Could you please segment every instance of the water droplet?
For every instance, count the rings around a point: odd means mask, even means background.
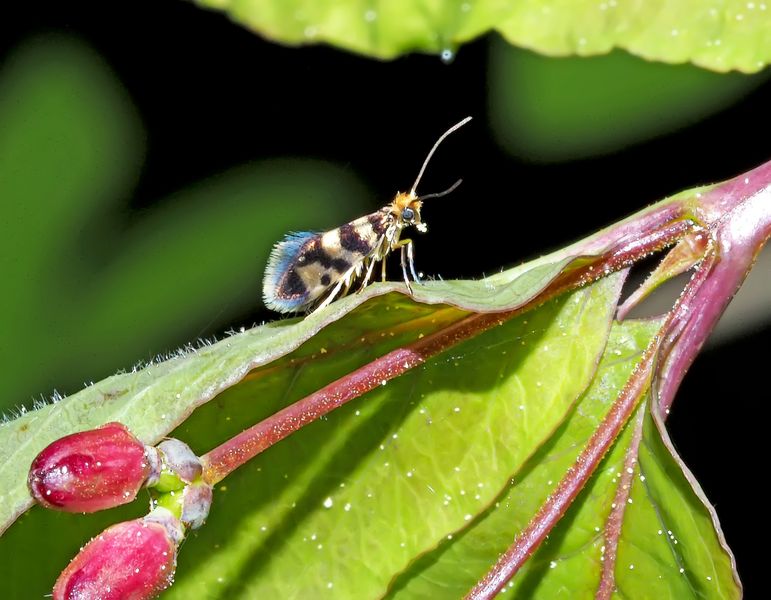
[[[452,63],[455,57],[455,52],[449,48],[445,48],[440,52],[440,57],[443,63],[448,64]]]

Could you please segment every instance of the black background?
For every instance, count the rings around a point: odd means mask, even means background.
[[[438,154],[421,187],[424,192],[443,189],[458,177],[464,177],[464,185],[440,206],[423,209],[431,231],[418,241],[419,269],[446,277],[477,277],[571,242],[655,200],[685,188],[729,178],[769,159],[771,85],[767,84],[724,111],[682,131],[600,158],[556,165],[532,165],[511,158],[494,143],[486,125],[486,63],[489,39],[482,39],[462,47],[452,65],[443,64],[437,57],[416,55],[388,62],[374,61],[326,47],[291,49],[267,42],[218,15],[179,1],[122,3],[38,3],[0,24],[0,58],[29,35],[60,31],[80,37],[95,47],[123,82],[139,110],[148,132],[148,151],[143,178],[131,205],[136,211],[149,206],[167,194],[231,166],[266,157],[290,155],[324,158],[359,173],[377,193],[372,209],[386,202],[396,189],[408,188],[430,144],[448,125],[469,114],[478,118]],[[766,379],[769,327],[705,352],[692,368],[675,403],[669,424],[674,443],[717,509],[727,540],[734,552],[748,597],[756,597],[764,586],[765,553],[761,551],[766,510],[761,486],[766,472],[765,415],[769,395]],[[217,324],[205,334],[220,334],[230,325],[247,325],[271,316],[257,310],[230,323]]]

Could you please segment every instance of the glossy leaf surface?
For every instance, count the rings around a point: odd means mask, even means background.
[[[278,444],[222,482],[228,490],[220,495],[196,549],[180,559],[177,583],[169,596],[183,598],[201,588],[223,599],[237,592],[245,597],[300,597],[324,591],[335,597],[376,597],[386,591],[392,578],[419,556],[467,525],[472,516],[489,504],[511,475],[557,427],[591,379],[605,343],[620,278],[616,276],[526,313],[463,343],[385,385]],[[260,400],[284,404],[289,399],[301,397],[340,371],[334,347],[327,347],[326,358],[257,379],[235,388],[205,408],[200,421],[194,417],[181,428],[185,436],[196,437],[197,427],[212,427],[206,411],[228,416],[233,407]],[[302,563],[302,576],[289,576]]]

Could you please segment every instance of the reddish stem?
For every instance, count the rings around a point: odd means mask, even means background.
[[[204,469],[204,480],[211,484],[217,483],[238,467],[280,440],[331,411],[415,367],[447,348],[502,323],[525,309],[521,308],[503,313],[473,314],[445,329],[418,340],[404,347],[396,349],[290,405],[212,450],[201,458]]]
[[[699,269],[703,280],[698,286],[692,286],[689,298],[680,305],[680,314],[662,347],[662,364],[657,380],[660,413],[663,417],[667,414],[682,379],[732,298],[743,282],[761,249],[771,234],[771,186],[757,191],[745,201],[733,207],[710,224],[713,250],[704,261],[710,264]],[[766,170],[771,179],[771,163]]]
[[[622,471],[618,477],[619,483],[604,530],[604,549],[602,553],[602,569],[600,582],[595,596],[595,600],[609,600],[615,589],[615,567],[618,549],[618,544],[626,508],[630,495],[643,429],[644,418],[647,413],[641,409],[634,422],[634,428],[629,446],[626,451]]]

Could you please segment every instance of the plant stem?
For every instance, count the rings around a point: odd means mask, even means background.
[[[618,545],[626,509],[631,492],[633,479],[640,445],[642,438],[645,413],[644,405],[639,408],[633,424],[633,430],[632,437],[626,451],[622,470],[618,478],[618,485],[610,513],[606,521],[603,535],[605,540],[600,581],[595,596],[595,600],[609,600],[615,588],[615,568],[618,550]]]

